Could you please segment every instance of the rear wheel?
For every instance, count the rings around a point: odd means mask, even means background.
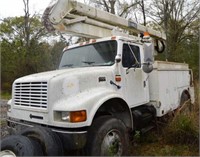
[[[188,95],[187,92],[183,92],[181,96],[180,105],[181,106],[187,101],[190,99],[189,93]]]
[[[185,92],[183,92],[181,96],[180,103],[180,105],[177,111],[178,113],[185,114],[186,115],[191,113],[192,109],[192,105],[190,101],[190,98],[189,93]]]
[[[88,135],[88,140],[86,146],[87,151],[88,155],[97,156],[108,156],[112,155],[113,156],[117,156],[128,155],[128,148],[129,144],[128,137],[128,132],[125,125],[122,121],[111,116],[105,116],[96,119],[89,130]]]

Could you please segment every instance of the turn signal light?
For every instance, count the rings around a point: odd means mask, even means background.
[[[78,122],[82,122],[87,120],[87,117],[86,110],[81,110],[83,111],[74,111],[70,112],[70,122],[74,123]]]

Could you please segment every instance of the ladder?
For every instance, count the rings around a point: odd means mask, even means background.
[[[62,33],[72,34],[72,35],[90,38],[94,39],[116,35],[126,36],[133,35],[137,35],[140,33],[148,32],[152,38],[163,41],[166,40],[166,36],[164,32],[159,32],[139,24],[132,20],[128,20],[110,13],[98,9],[76,1],[74,0],[57,0],[54,4],[47,7],[43,15],[43,22],[48,31],[58,31]]]

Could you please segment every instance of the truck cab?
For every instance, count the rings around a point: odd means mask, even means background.
[[[9,117],[41,124],[65,128],[76,128],[90,126],[101,105],[110,100],[119,99],[124,102],[129,109],[150,102],[149,95],[148,74],[143,71],[142,68],[144,61],[144,51],[142,46],[139,42],[127,40],[123,37],[111,37],[98,40],[91,40],[91,44],[90,42],[81,43],[64,49],[62,58],[58,70],[54,71],[30,75],[17,79],[13,84],[13,98],[10,102],[11,108],[9,113]],[[72,117],[77,114],[83,114],[82,117]],[[129,121],[129,126],[132,127],[132,125]]]

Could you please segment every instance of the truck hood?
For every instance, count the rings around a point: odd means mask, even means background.
[[[63,76],[64,77],[76,77],[86,75],[90,75],[106,73],[109,71],[111,71],[111,67],[85,67],[83,68],[71,68],[59,70],[57,70],[45,72],[34,74],[33,74],[19,78],[20,79],[15,80],[16,83],[21,82],[35,82],[39,81],[40,82],[45,81],[49,82],[51,80],[55,78],[59,78]]]
[[[36,82],[40,84],[41,83],[47,83],[48,85],[48,91],[56,94],[54,95],[58,97],[63,96],[67,96],[79,93],[88,90],[99,87],[108,87],[110,80],[114,80],[114,74],[113,72],[115,67],[114,66],[110,66],[108,67],[93,67],[73,68],[69,68],[65,69],[46,72],[35,74],[30,75],[20,78],[15,81],[15,83],[29,83]]]
[[[43,81],[47,81],[55,77],[66,73],[71,73],[69,72],[74,70],[67,69],[65,70],[57,70],[45,72],[33,74],[22,77],[17,79],[15,82],[30,82]]]

